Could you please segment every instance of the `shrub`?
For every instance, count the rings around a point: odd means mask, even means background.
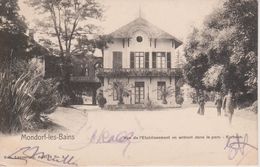
[[[180,95],[179,94],[176,98],[176,103],[180,105],[182,105],[184,101],[184,98]]]
[[[20,130],[31,129],[32,125],[29,123],[33,121],[35,114],[32,110],[32,106],[34,99],[33,95],[37,89],[37,85],[34,79],[29,79],[29,74],[22,74],[17,80],[13,80],[9,72],[5,72],[0,74],[0,111],[1,125],[0,127],[2,132],[10,133],[20,131]]]
[[[71,103],[71,99],[68,95],[64,95],[60,97],[60,105],[66,107],[70,105]]]
[[[254,113],[258,113],[258,109],[257,104],[258,104],[256,100],[252,105],[251,107],[251,111],[256,112]]]
[[[107,102],[106,98],[102,96],[99,98],[98,99],[98,103],[99,107],[103,109],[105,105]]]
[[[131,96],[132,92],[131,93],[131,88],[134,86],[132,85],[127,82],[118,80],[115,80],[109,84],[109,88],[103,91],[109,91],[111,94],[108,96],[113,96],[113,92],[115,91],[118,97],[118,105],[120,105],[124,104],[124,97],[128,97]]]
[[[38,113],[44,113],[49,114],[53,112],[57,107],[58,100],[57,102],[58,97],[57,84],[54,80],[50,79],[46,79],[48,80],[42,80],[39,82],[39,86],[34,95],[35,99],[32,105],[32,109]]]
[[[148,100],[145,101],[144,105],[146,109],[151,110],[155,109],[156,107],[152,101],[152,99],[151,101],[148,97]]]
[[[145,108],[149,110],[153,109],[153,104],[151,100],[149,100],[151,99],[147,100],[145,104]]]
[[[102,87],[98,89],[97,90],[97,94],[96,99],[98,103],[99,107],[103,109],[105,105],[107,102],[107,101],[103,94],[103,87]]]
[[[24,63],[23,71],[19,74],[14,74],[9,70],[5,70],[0,72],[0,131],[4,133],[12,133],[22,131],[35,129],[41,127],[43,123],[40,118],[42,113],[48,113],[53,112],[56,106],[56,84],[50,84],[51,80],[44,80],[42,75],[35,71],[35,67],[26,63]],[[15,70],[15,71],[19,71],[19,68]]]

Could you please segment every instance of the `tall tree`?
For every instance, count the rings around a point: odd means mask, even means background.
[[[38,26],[40,31],[46,35],[42,39],[46,45],[53,49],[61,58],[61,64],[59,64],[61,73],[60,87],[61,93],[66,95],[73,96],[72,90],[70,83],[70,76],[72,69],[71,57],[77,43],[77,39],[81,36],[91,34],[98,28],[90,23],[101,18],[103,13],[103,9],[101,5],[95,0],[27,0],[28,4],[35,8],[35,10],[39,12],[44,19],[38,20]],[[57,49],[54,47],[57,46]]]
[[[205,87],[202,81],[204,74],[208,69],[209,68],[207,55],[204,54],[203,49],[201,46],[201,35],[198,29],[194,29],[193,31],[188,38],[188,41],[184,49],[184,55],[187,61],[187,62],[184,66],[184,74],[187,83],[191,86],[195,88],[198,95],[199,90],[205,89]]]
[[[59,54],[61,56],[70,56],[73,49],[73,46],[76,42],[77,37],[84,35],[94,33],[92,32],[96,30],[96,26],[90,23],[92,21],[96,19],[100,19],[102,16],[103,10],[101,5],[94,0],[27,0],[28,3],[45,18],[40,21],[38,19],[38,24],[42,31],[46,33],[47,37],[52,37],[56,38]],[[53,43],[50,44],[53,45]]]
[[[225,68],[222,79],[223,79],[223,86],[227,89],[231,88],[235,91],[240,91],[243,93],[249,93],[255,91],[257,86],[257,33],[257,5],[258,5],[256,0],[228,0],[223,4],[223,8],[216,11],[209,16],[205,22],[205,27],[216,34],[213,40],[207,41],[211,44],[208,48],[207,54],[210,55],[213,60],[212,64],[223,64]],[[233,83],[231,78],[235,79],[237,82]]]
[[[14,34],[21,33],[25,33],[27,27],[24,21],[24,18],[20,16],[18,12],[19,10],[18,3],[17,5],[17,0],[11,0],[13,1],[7,0],[1,0],[0,3],[0,23],[0,30],[2,31],[9,32]]]
[[[111,36],[105,35],[100,35],[92,39],[88,39],[88,37],[84,36],[78,39],[78,44],[76,45],[75,46],[76,49],[72,52],[75,53],[85,52],[89,52],[92,53],[93,55],[97,48],[98,49],[101,51],[102,59],[104,59],[104,51],[109,47],[109,43],[113,43],[112,38]]]
[[[202,84],[209,89],[221,90],[225,92],[230,89],[246,97],[250,96],[252,99],[256,99],[257,79],[257,24],[257,0],[226,0],[221,8],[216,9],[212,14],[207,17],[204,23],[204,28],[198,31],[195,43],[193,38],[189,39],[185,49],[185,51],[188,62],[186,66],[192,65],[192,61],[190,61],[189,57],[195,57],[196,61],[200,58],[195,56],[197,52],[207,56],[208,62],[207,61],[208,70],[198,74],[192,73],[195,75],[203,75]],[[200,66],[204,66],[206,63],[198,61]],[[192,79],[188,79],[189,81],[193,81]],[[192,52],[189,51],[193,48]]]
[[[19,10],[18,3],[17,5],[17,0],[1,0],[0,3],[0,61],[1,63],[0,67],[7,67],[3,65],[11,66],[10,65],[12,60],[16,58],[26,58],[28,45],[27,37],[25,34],[27,27],[25,23],[24,18],[20,16],[18,12]]]
[[[112,37],[105,35],[100,35],[95,41],[95,47],[99,49],[100,49],[102,56],[103,60],[104,58],[104,50],[108,48],[108,44],[111,43],[113,43],[112,38]]]

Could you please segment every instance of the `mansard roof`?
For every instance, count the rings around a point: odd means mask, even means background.
[[[132,36],[135,32],[140,30],[145,32],[150,37],[148,38],[165,39],[171,39],[175,41],[176,43],[176,48],[182,44],[182,41],[181,41],[172,35],[162,30],[149,22],[143,18],[142,17],[138,17],[138,18],[127,24],[121,27],[110,34],[113,38],[131,38]]]

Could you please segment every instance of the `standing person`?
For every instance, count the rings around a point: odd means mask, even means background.
[[[221,94],[219,92],[216,97],[215,103],[217,110],[217,115],[220,116],[221,114],[222,100]]]
[[[201,115],[204,115],[204,111],[205,99],[203,95],[203,91],[202,93],[201,91],[198,99],[199,108],[197,113]]]
[[[223,102],[223,106],[222,104],[224,111],[225,109],[225,112],[229,118],[229,122],[231,125],[232,119],[232,118],[234,111],[234,101],[231,90],[229,88],[228,94],[224,97]]]

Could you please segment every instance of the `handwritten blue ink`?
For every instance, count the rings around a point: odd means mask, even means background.
[[[228,157],[231,161],[232,160],[239,154],[237,153],[241,153],[242,157],[245,153],[244,149],[245,151],[246,146],[250,147],[256,150],[258,150],[258,148],[250,144],[248,144],[248,134],[245,134],[244,138],[243,138],[237,134],[235,135],[237,136],[232,136],[228,137],[228,139],[225,147],[223,148],[226,150],[228,150]]]
[[[111,133],[107,130],[103,129],[100,133],[101,134],[98,134],[98,130],[95,130],[92,135],[90,139],[90,143],[97,144],[107,144],[111,143],[120,144],[126,144],[123,150],[123,154],[124,156],[131,143],[131,140],[134,135],[134,132],[130,131],[131,132],[123,131],[113,134]]]
[[[76,151],[84,149],[90,145],[93,144],[125,144],[125,146],[122,152],[122,153],[125,157],[125,155],[129,147],[133,142],[131,140],[134,135],[134,132],[132,131],[126,132],[128,131],[120,131],[113,134],[110,131],[103,129],[101,132],[96,129],[90,132],[92,126],[88,125],[88,116],[87,114],[85,123],[81,126],[77,132],[77,134],[78,134],[82,133],[83,129],[85,129],[84,134],[86,134],[86,137],[85,142],[83,138],[80,143],[75,142],[68,144],[59,146],[59,150],[60,149],[68,151]],[[89,132],[90,136],[88,136],[87,132],[88,134]]]

